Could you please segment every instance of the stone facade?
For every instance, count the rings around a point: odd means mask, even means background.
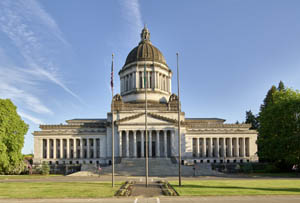
[[[147,90],[147,113],[149,154],[149,158],[170,157],[178,157],[178,99],[176,95],[171,93],[171,84],[172,72],[167,65],[161,52],[150,43],[150,31],[144,27],[141,36],[141,42],[129,54],[124,65],[119,73],[121,82],[120,93],[114,96],[112,106],[114,110],[115,154],[116,158],[144,158],[145,152],[145,90]],[[34,131],[34,162],[38,164],[44,161],[54,164],[110,164],[112,157],[112,112],[108,112],[106,119],[80,119],[66,120],[67,124],[53,125],[40,125],[41,131]],[[254,130],[249,130],[250,124],[225,124],[225,119],[211,118],[186,118],[185,113],[181,111],[181,127],[182,159],[188,162],[210,163],[217,162],[253,162],[258,161],[256,140],[258,133]]]

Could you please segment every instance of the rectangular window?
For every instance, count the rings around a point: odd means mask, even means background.
[[[143,81],[142,72],[139,72],[139,85],[140,83],[139,87],[142,88],[143,88]]]
[[[150,72],[150,76],[149,79],[150,77],[149,82],[149,86],[151,89],[153,85],[152,84],[152,73],[154,72]]]

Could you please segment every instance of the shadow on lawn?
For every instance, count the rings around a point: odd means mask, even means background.
[[[251,189],[252,190],[272,191],[283,192],[291,192],[300,193],[300,188],[263,188],[251,187],[247,187],[229,186],[212,186],[194,185],[184,185],[180,188],[194,188],[203,189],[207,188],[216,189],[232,189],[247,190]]]

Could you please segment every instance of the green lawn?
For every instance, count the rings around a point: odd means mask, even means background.
[[[294,178],[299,178],[300,176],[300,174],[298,173],[250,173],[248,174],[241,174],[243,175],[247,175],[251,177],[276,177],[291,178],[296,177]]]
[[[178,187],[178,181],[169,181],[181,196],[197,196],[228,195],[288,195],[300,195],[300,179],[273,179],[267,180],[208,180],[182,181],[182,187]]]
[[[112,190],[111,182],[0,182],[0,198],[91,198],[108,197],[112,197],[118,189],[122,183],[117,183],[115,187]]]
[[[53,177],[60,176],[64,176],[62,175],[0,175],[0,180],[4,180],[19,179],[40,179]]]

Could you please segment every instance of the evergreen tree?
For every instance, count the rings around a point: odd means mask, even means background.
[[[278,90],[279,91],[284,91],[285,89],[285,88],[284,84],[281,80],[278,85],[277,91]]]
[[[24,168],[23,156],[21,152],[24,144],[24,135],[27,133],[28,127],[18,114],[17,115],[16,106],[8,99],[0,99],[0,174],[17,174],[21,172]]]
[[[268,105],[273,103],[274,102],[273,97],[274,93],[278,91],[276,87],[273,85],[268,91],[266,96],[264,100],[263,99],[263,103],[260,108],[260,111],[264,111],[263,110],[268,107]]]
[[[250,124],[251,124],[251,128],[249,129],[257,129],[259,125],[257,117],[253,114],[251,110],[247,111],[246,112],[246,118],[245,123]]]
[[[259,119],[260,125],[258,129],[258,133],[259,133],[257,142],[259,150],[258,153],[260,159],[266,160],[270,162],[276,163],[279,167],[287,166],[287,168],[291,168],[291,166],[300,163],[300,102],[300,92],[289,89],[285,89],[285,91],[278,91],[272,94],[272,102],[267,104],[267,108],[263,108],[259,115]]]

